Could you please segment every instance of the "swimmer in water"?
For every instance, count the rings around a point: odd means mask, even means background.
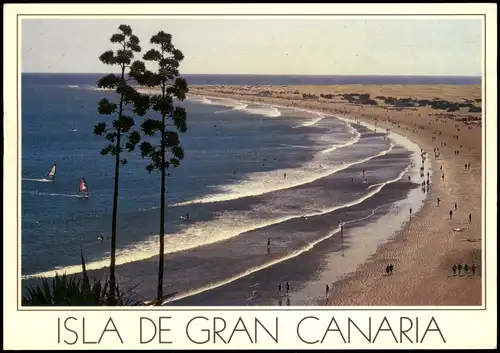
[[[101,232],[97,239],[102,242],[104,238],[103,236],[103,232],[102,234]]]

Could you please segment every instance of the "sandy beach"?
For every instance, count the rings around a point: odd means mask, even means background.
[[[395,105],[394,101],[410,97],[414,99],[458,103],[467,103],[476,107],[481,107],[481,87],[476,85],[344,85],[340,86],[190,86],[190,94],[211,97],[224,97],[247,101],[301,108],[358,119],[385,129],[404,135],[424,149],[432,163],[433,172],[429,195],[422,209],[412,217],[411,221],[388,242],[380,246],[373,256],[353,272],[333,284],[327,299],[320,300],[318,304],[371,306],[458,305],[482,305],[481,281],[482,273],[481,234],[482,148],[481,113],[462,106],[458,110],[450,112],[437,108],[415,104]],[[453,275],[452,266],[461,263],[476,266],[475,274]],[[394,273],[389,276],[384,272],[388,263],[394,264]],[[439,149],[440,155],[435,159],[434,149]],[[470,170],[465,168],[465,163],[471,163]]]

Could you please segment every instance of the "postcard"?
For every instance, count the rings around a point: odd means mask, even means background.
[[[211,349],[492,348],[496,346],[496,86],[496,4],[341,5],[269,4],[139,5],[139,4],[5,5],[4,18],[4,298],[5,349]]]

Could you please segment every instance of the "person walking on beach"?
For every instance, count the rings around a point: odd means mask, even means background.
[[[445,176],[443,172],[442,177],[442,181],[444,181],[445,180]]]
[[[461,262],[458,266],[458,272],[460,276],[462,269],[462,265]]]
[[[389,267],[389,271],[390,275],[392,275],[394,267],[393,264],[390,264]]]
[[[454,277],[455,276],[457,271],[457,265],[455,264],[454,263],[452,268],[453,272]]]
[[[284,179],[286,179],[287,174],[285,172],[284,175]]]
[[[475,273],[476,268],[474,264],[473,263],[471,268],[472,272],[472,275],[476,274]]]
[[[453,210],[450,210],[449,213],[450,219],[451,219],[453,214]]]
[[[408,182],[411,183],[411,176],[408,176]]]
[[[287,294],[288,294],[290,290],[290,286],[288,280],[286,283],[286,290]]]
[[[454,205],[455,212],[457,209],[457,203],[455,200]]]
[[[282,285],[283,284],[279,283],[278,288],[278,295],[281,295],[282,293]]]
[[[409,209],[410,220],[411,220],[412,212],[412,208]]]
[[[270,252],[271,244],[271,238],[268,238],[267,243],[267,250],[268,254]]]
[[[464,270],[465,274],[468,274],[468,264],[465,264],[464,266]]]
[[[437,199],[437,205],[439,208],[440,202],[441,201],[439,197]]]
[[[470,212],[469,214],[469,223],[471,223],[471,216],[472,216]]]
[[[326,292],[326,296],[327,298],[330,290],[330,288],[328,284],[326,284],[326,285],[326,289],[325,287]]]
[[[391,265],[387,264],[386,268],[387,269],[385,270],[388,276],[390,273],[390,266]]]

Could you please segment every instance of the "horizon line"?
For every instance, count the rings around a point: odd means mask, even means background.
[[[326,76],[361,77],[371,76],[372,77],[468,77],[481,78],[484,76],[480,74],[476,75],[452,74],[438,74],[434,75],[430,74],[356,74],[352,75],[346,74],[284,74],[266,73],[264,74],[242,73],[185,73],[180,75],[181,77],[184,75],[204,75],[221,76],[225,75],[242,76]],[[21,74],[56,74],[54,75],[73,74],[86,75],[109,74],[114,72],[21,72]]]

